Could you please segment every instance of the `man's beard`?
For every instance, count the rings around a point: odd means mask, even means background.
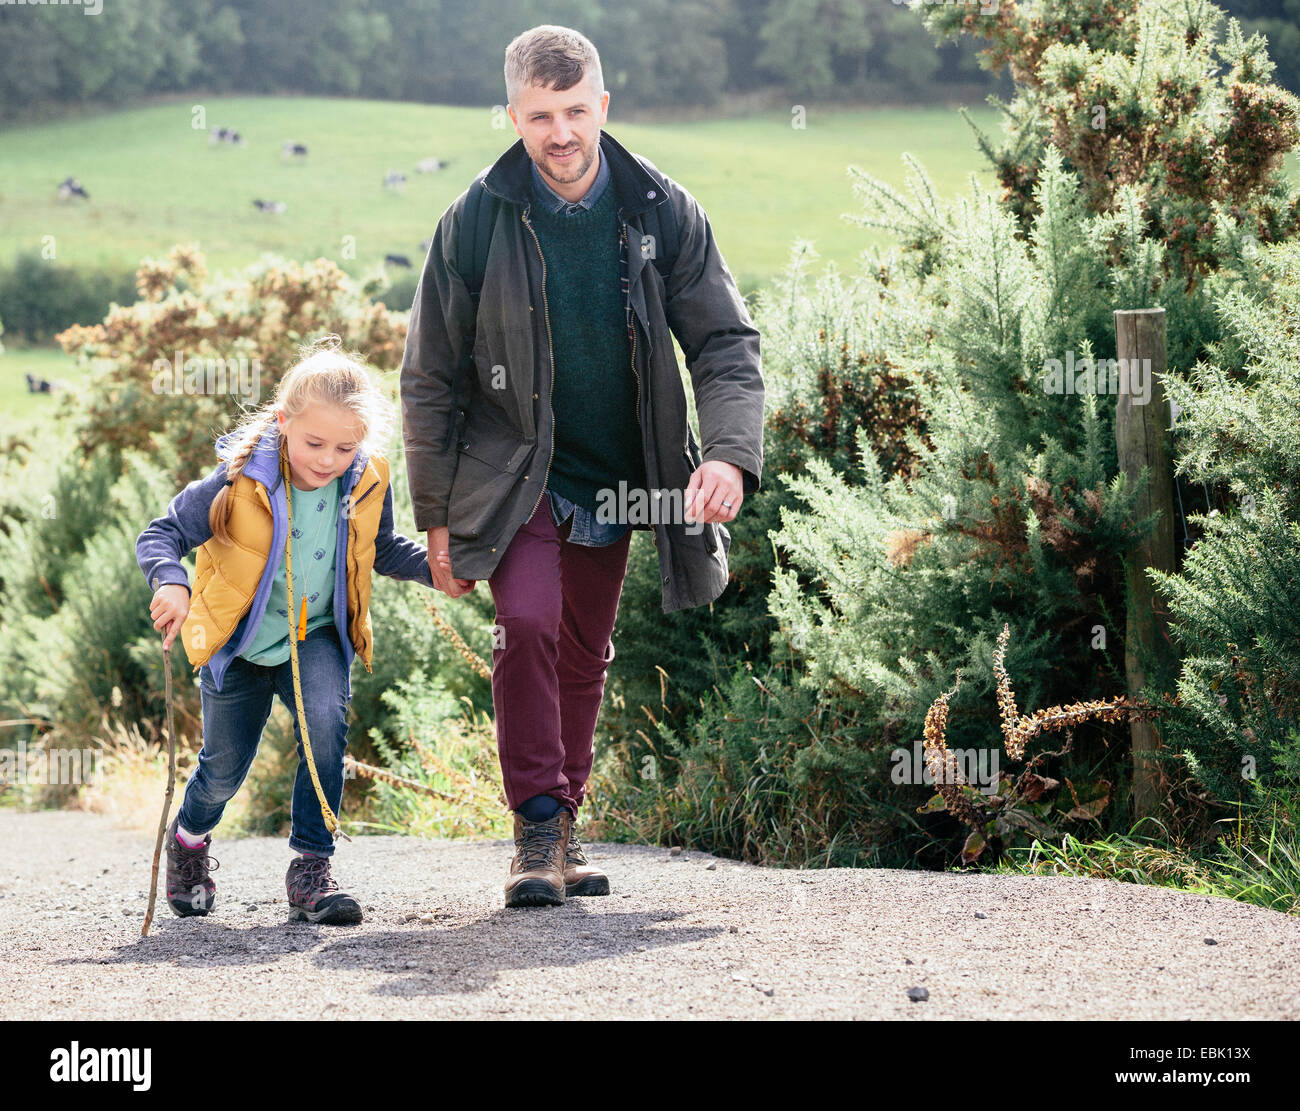
[[[553,180],[562,184],[569,184],[580,180],[589,170],[595,159],[594,149],[589,157],[580,145],[575,145],[578,153],[566,163],[553,163],[549,150],[543,155],[543,159],[537,167]],[[557,176],[569,173],[570,176]]]

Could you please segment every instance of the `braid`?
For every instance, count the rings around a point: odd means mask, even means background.
[[[227,481],[210,505],[209,523],[213,536],[224,545],[232,542],[227,527],[229,512],[228,505],[230,489],[234,481],[242,472],[262,436],[275,421],[276,410],[273,403],[265,408],[243,427],[242,435],[234,452],[227,462]]]

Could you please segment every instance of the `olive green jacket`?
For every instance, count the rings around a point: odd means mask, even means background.
[[[552,455],[553,424],[549,402],[553,363],[541,248],[528,217],[532,200],[529,158],[521,138],[481,175],[486,189],[506,201],[499,207],[477,312],[454,261],[467,190],[440,217],[422,272],[410,316],[400,382],[408,479],[417,528],[448,527],[452,573],[459,578],[489,579],[518,528],[528,521],[542,498]],[[680,511],[682,492],[701,461],[723,460],[741,468],[746,498],[760,485],[763,454],[764,388],[757,331],[714,239],[706,214],[688,191],[601,131],[601,151],[609,160],[619,220],[628,238],[629,300],[635,317],[631,364],[638,381],[640,426],[649,489],[642,500],[649,512],[633,525],[653,530],[660,566],[663,612],[708,604],[727,586],[730,534],[722,523],[685,524]],[[681,249],[666,283],[642,250],[642,213],[663,202],[674,205]],[[671,337],[681,344],[695,395],[702,450],[689,426],[685,393]],[[453,375],[469,344],[473,364],[459,410],[453,403]]]

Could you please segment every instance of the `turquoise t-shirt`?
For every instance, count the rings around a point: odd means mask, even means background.
[[[307,600],[307,632],[333,622],[333,603],[341,481],[341,476],[319,490],[305,491],[292,487],[293,557],[295,600],[294,628],[296,632],[298,608],[305,593]],[[277,569],[263,618],[251,642],[241,657],[263,666],[277,666],[290,658],[288,602],[284,552],[280,550]]]

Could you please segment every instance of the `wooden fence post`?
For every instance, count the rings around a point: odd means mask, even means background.
[[[1135,484],[1144,466],[1148,468],[1148,483],[1134,510],[1140,518],[1159,510],[1160,517],[1153,531],[1130,551],[1126,571],[1126,673],[1130,695],[1138,696],[1148,680],[1138,649],[1150,659],[1170,659],[1172,649],[1168,633],[1168,610],[1144,573],[1148,566],[1172,573],[1175,569],[1175,522],[1172,457],[1169,444],[1170,411],[1162,388],[1166,362],[1164,309],[1116,310],[1114,314],[1120,377],[1132,386],[1140,386],[1136,404],[1132,389],[1121,388],[1117,396],[1115,429],[1119,469]],[[1162,808],[1159,767],[1149,754],[1160,748],[1160,737],[1153,721],[1130,721],[1133,764],[1133,802],[1135,818],[1156,815]],[[1141,404],[1146,383],[1150,384],[1149,400]]]

